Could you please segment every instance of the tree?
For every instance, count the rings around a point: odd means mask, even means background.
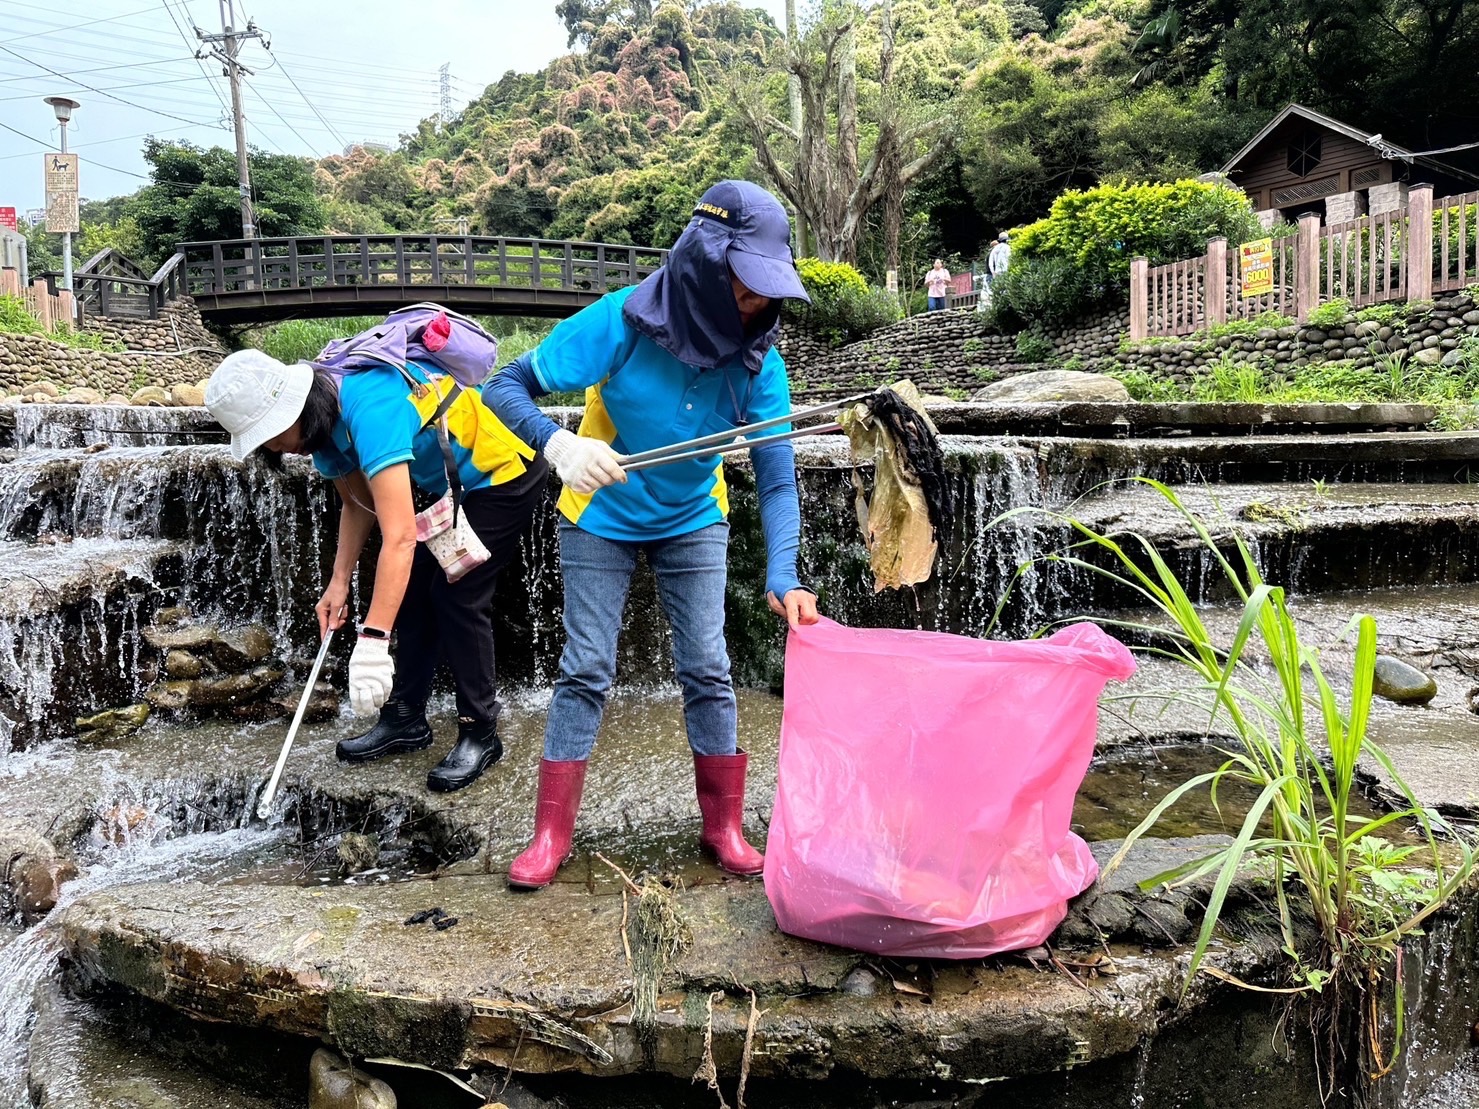
[[[240,237],[240,212],[235,154],[220,147],[205,149],[186,142],[166,142],[152,138],[145,141],[144,156],[149,165],[152,182],[134,195],[127,209],[137,221],[148,264],[158,265],[182,242],[236,239]],[[322,204],[315,193],[311,164],[308,159],[251,151],[250,169],[259,234],[268,238],[322,233],[325,218]]]
[[[784,45],[770,76],[781,70],[795,77],[802,105],[802,125],[799,130],[776,116],[771,107],[771,88],[735,86],[737,107],[754,140],[759,165],[809,226],[817,256],[825,260],[855,262],[866,220],[875,207],[889,197],[897,218],[897,202],[903,191],[941,158],[949,146],[945,111],[909,100],[894,84],[892,6],[882,6],[877,95],[866,100],[872,118],[861,120],[858,80],[857,31],[866,14],[857,3],[829,4],[816,24],[795,41]],[[870,148],[864,156],[861,137],[864,121],[871,138]],[[897,266],[897,233],[889,264]]]

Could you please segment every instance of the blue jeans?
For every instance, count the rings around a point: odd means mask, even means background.
[[[935,297],[931,296],[927,298],[929,311],[944,310],[947,306],[947,297]]]
[[[655,574],[659,598],[672,629],[675,670],[683,691],[686,729],[692,751],[702,755],[728,755],[736,752],[736,708],[724,631],[729,523],[723,521],[681,536],[646,542],[621,542],[598,537],[562,519],[559,525],[560,560],[564,586],[564,622],[566,640],[546,724],[544,757],[551,761],[587,760],[594,745],[607,694],[615,674],[618,635],[639,550],[644,552]]]

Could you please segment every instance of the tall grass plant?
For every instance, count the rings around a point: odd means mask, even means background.
[[[1177,786],[1146,815],[1105,868],[1111,872],[1166,811],[1194,790],[1210,790],[1213,798],[1233,783],[1252,788],[1258,796],[1229,844],[1141,884],[1146,890],[1216,875],[1188,969],[1187,984],[1202,970],[1241,986],[1308,999],[1328,1083],[1386,1075],[1401,1051],[1406,1008],[1400,965],[1404,943],[1470,879],[1475,861],[1470,840],[1417,798],[1370,732],[1377,626],[1371,615],[1355,614],[1341,639],[1355,643],[1349,693],[1338,695],[1323,650],[1304,642],[1283,588],[1265,582],[1249,549],[1234,532],[1231,554],[1170,487],[1141,477],[1183,518],[1241,603],[1240,619],[1230,644],[1218,640],[1153,542],[1138,534],[1105,535],[1068,516],[1051,514],[1076,537],[1065,549],[1036,559],[1107,577],[1142,600],[1157,620],[1107,621],[1167,644],[1151,650],[1186,667],[1191,680],[1170,698],[1190,702],[1208,711],[1208,727],[1228,727],[1241,743],[1220,749],[1223,765]],[[1205,960],[1235,874],[1251,864],[1269,871],[1288,972],[1277,986],[1248,986]],[[1401,804],[1377,818],[1353,815],[1351,803],[1361,758],[1380,768]],[[1002,519],[1040,509],[1018,509]]]

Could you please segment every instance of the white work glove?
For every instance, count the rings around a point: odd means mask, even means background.
[[[390,693],[394,677],[394,666],[389,651],[389,643],[385,640],[360,636],[349,661],[348,680],[351,708],[356,715],[366,716],[383,706]]]
[[[595,438],[579,436],[565,429],[559,429],[547,442],[544,448],[545,457],[554,467],[563,484],[576,493],[588,495],[605,486],[628,480],[618,461],[618,455],[609,444]]]

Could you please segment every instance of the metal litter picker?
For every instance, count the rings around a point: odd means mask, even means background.
[[[324,636],[278,758],[270,779],[259,800],[256,810],[257,816],[264,820],[268,818],[286,761],[305,713],[320,672],[325,661],[335,630],[330,628]]]

